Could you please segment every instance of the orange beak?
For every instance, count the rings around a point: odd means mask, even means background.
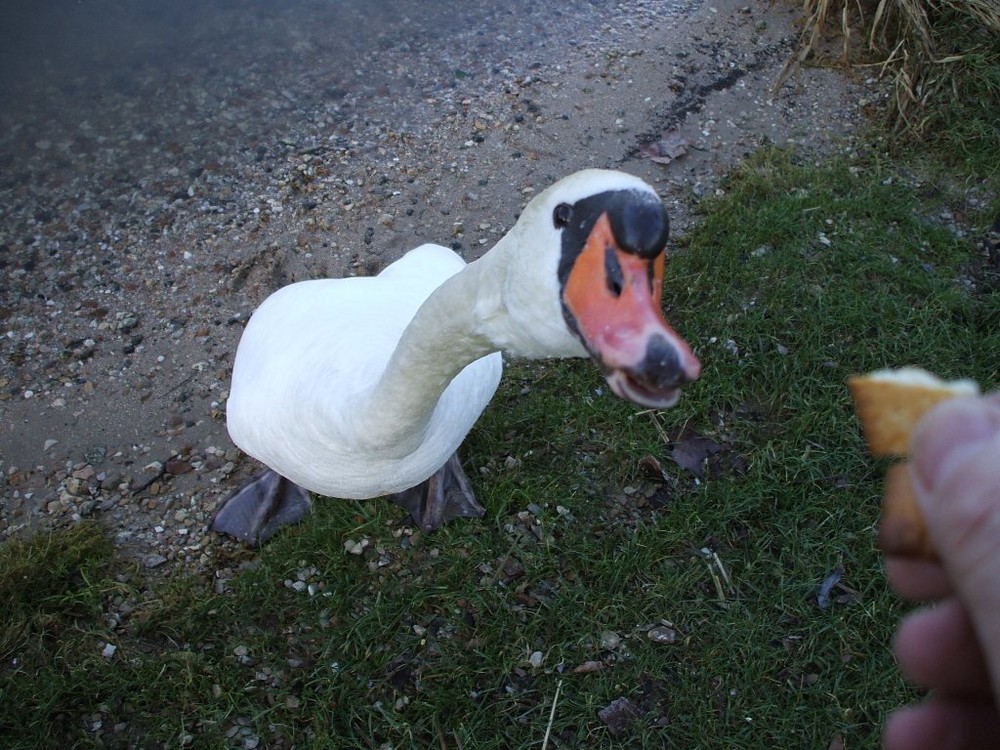
[[[564,312],[591,355],[601,368],[611,389],[616,395],[647,407],[664,408],[677,404],[681,386],[698,378],[702,365],[689,346],[668,324],[660,307],[665,259],[664,252],[648,259],[622,250],[615,238],[608,214],[604,213],[597,220],[566,279],[563,291]]]

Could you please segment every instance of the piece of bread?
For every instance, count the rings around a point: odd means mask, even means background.
[[[907,455],[911,433],[919,419],[936,404],[948,398],[979,395],[979,386],[971,380],[944,381],[920,368],[908,367],[894,370],[888,369],[850,378],[848,383],[870,452],[877,457],[895,456],[903,457]],[[880,548],[888,554],[933,559],[936,555],[929,541],[925,522],[916,501],[909,470],[904,462],[889,467],[886,475],[879,538]]]
[[[890,555],[921,558],[932,560],[937,558],[937,554],[931,545],[925,521],[916,500],[908,464],[904,463],[897,463],[888,467],[885,478],[881,520],[878,533],[878,543],[883,552]]]
[[[979,394],[978,384],[970,380],[943,381],[925,370],[914,366],[897,369],[884,369],[862,376],[851,377],[848,382],[870,452],[876,457],[906,456],[910,434],[919,418],[942,400],[958,396],[974,396]]]

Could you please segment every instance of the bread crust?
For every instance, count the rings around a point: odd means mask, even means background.
[[[873,375],[851,377],[848,382],[869,450],[875,457],[902,456],[907,455],[910,436],[918,420],[934,406],[944,400],[962,395],[975,395],[967,386],[967,381],[956,381],[950,384],[942,380],[933,385],[923,382],[910,382],[901,378],[891,378]]]
[[[894,370],[884,370],[849,378],[848,384],[870,453],[876,457],[905,457],[908,452],[911,434],[920,418],[937,404],[949,398],[978,395],[980,388],[971,380],[943,381],[925,370],[911,367]],[[888,468],[885,479],[882,515],[879,531],[879,547],[888,554],[936,560],[937,555],[930,542],[925,522],[916,500],[909,468],[906,463],[896,463]]]
[[[926,559],[936,559],[937,555],[930,541],[926,524],[917,503],[908,463],[897,463],[888,467],[885,478],[881,520],[878,535],[879,546],[885,554]]]

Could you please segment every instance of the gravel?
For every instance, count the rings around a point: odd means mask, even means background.
[[[231,445],[223,419],[232,358],[244,321],[267,294],[283,284],[310,277],[370,274],[422,241],[449,243],[471,259],[484,252],[510,227],[524,201],[558,177],[586,166],[622,167],[656,184],[670,209],[676,237],[690,227],[695,201],[716,191],[723,170],[765,143],[797,144],[817,155],[847,148],[864,106],[876,106],[880,93],[830,70],[807,69],[776,93],[772,86],[793,45],[798,4],[640,0],[538,7],[526,0],[494,4],[395,2],[176,2],[166,11],[143,3],[97,0],[80,6],[17,10],[0,38],[0,356],[0,537],[98,518],[122,550],[151,571],[193,570],[213,575],[224,591],[233,544],[207,531],[219,501],[259,468]],[[656,143],[684,144],[677,157],[653,159]],[[318,584],[307,572],[287,585],[308,595]],[[367,540],[347,540],[357,555]]]

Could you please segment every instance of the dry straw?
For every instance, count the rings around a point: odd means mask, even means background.
[[[976,58],[991,58],[1000,65],[1000,0],[802,0],[805,20],[800,42],[779,76],[777,87],[781,86],[798,67],[809,59],[831,62],[836,56],[829,45],[839,37],[839,55],[841,65],[874,67],[882,75],[891,75],[894,83],[890,115],[895,130],[921,136],[928,125],[928,105],[946,100],[960,101],[963,95],[961,82],[970,62]]]

